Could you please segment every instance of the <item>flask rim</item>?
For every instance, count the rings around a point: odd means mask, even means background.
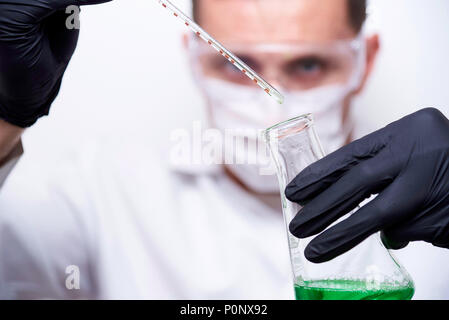
[[[289,134],[283,134],[279,131],[290,130],[295,128],[294,132],[289,133],[296,133],[310,127],[314,124],[314,118],[312,113],[307,113],[281,122],[270,127],[264,131],[264,136],[267,143],[274,138],[279,139],[288,135]],[[304,122],[304,126],[298,129],[297,123]],[[275,138],[271,133],[276,131],[279,133]]]

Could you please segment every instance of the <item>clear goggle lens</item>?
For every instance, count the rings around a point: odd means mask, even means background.
[[[358,83],[363,72],[365,63],[363,38],[359,35],[356,39],[337,41],[331,43],[317,44],[238,44],[226,43],[225,45],[256,72],[269,82],[287,90],[306,90],[328,85]],[[242,85],[253,85],[242,72],[220,56],[206,44],[196,39],[192,39],[190,47],[195,64],[199,67],[200,75],[219,79]]]

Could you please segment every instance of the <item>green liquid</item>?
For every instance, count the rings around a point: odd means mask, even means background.
[[[413,284],[403,285],[382,284],[374,285],[365,281],[353,280],[320,280],[318,281],[304,281],[302,285],[295,284],[295,288],[296,300],[410,300],[414,293],[414,289]]]

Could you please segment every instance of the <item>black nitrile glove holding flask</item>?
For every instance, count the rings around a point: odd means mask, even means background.
[[[19,127],[28,127],[35,123],[39,117],[48,114],[50,106],[57,95],[61,85],[62,77],[76,47],[79,30],[66,28],[66,21],[70,15],[65,13],[67,7],[71,5],[86,5],[102,3],[111,0],[0,0],[0,118]]]
[[[439,247],[449,248],[449,120],[438,110],[429,108],[410,115],[340,149],[308,167],[295,178],[286,188],[286,195],[289,200],[304,206],[290,224],[291,233],[300,238],[305,238],[321,233],[310,242],[304,253],[311,262],[325,262],[349,250],[374,233],[382,230],[382,239],[387,246],[394,249],[404,248],[410,241],[423,240]],[[347,218],[324,231],[331,224],[355,208],[361,202],[374,194],[379,194],[376,198]]]

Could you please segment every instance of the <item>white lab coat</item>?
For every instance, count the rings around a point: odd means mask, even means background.
[[[155,150],[145,143],[115,143],[86,150],[79,161],[44,172],[28,164],[26,154],[6,184],[0,197],[1,227],[0,293],[6,298],[73,298],[160,299],[288,299],[293,297],[289,258],[282,216],[280,210],[274,210],[254,199],[219,171],[191,174],[176,173],[168,169],[165,161],[159,161]],[[80,290],[66,289],[66,268],[73,265],[78,266],[80,271]],[[24,199],[24,194],[33,196]]]
[[[285,228],[280,211],[272,209],[244,191],[219,170],[198,170],[194,173],[182,173],[171,170],[150,144],[134,141],[128,142],[116,141],[94,145],[84,152],[81,158],[56,168],[40,169],[25,155],[5,185],[0,197],[0,295],[4,298],[74,298],[157,299],[161,298],[192,299],[290,299],[294,298]],[[411,273],[417,285],[416,298],[449,298],[449,268],[444,267],[449,261],[449,250],[439,249],[424,245],[413,245],[400,255],[403,263]],[[71,273],[69,266],[79,267],[80,289],[67,289],[66,282]]]

